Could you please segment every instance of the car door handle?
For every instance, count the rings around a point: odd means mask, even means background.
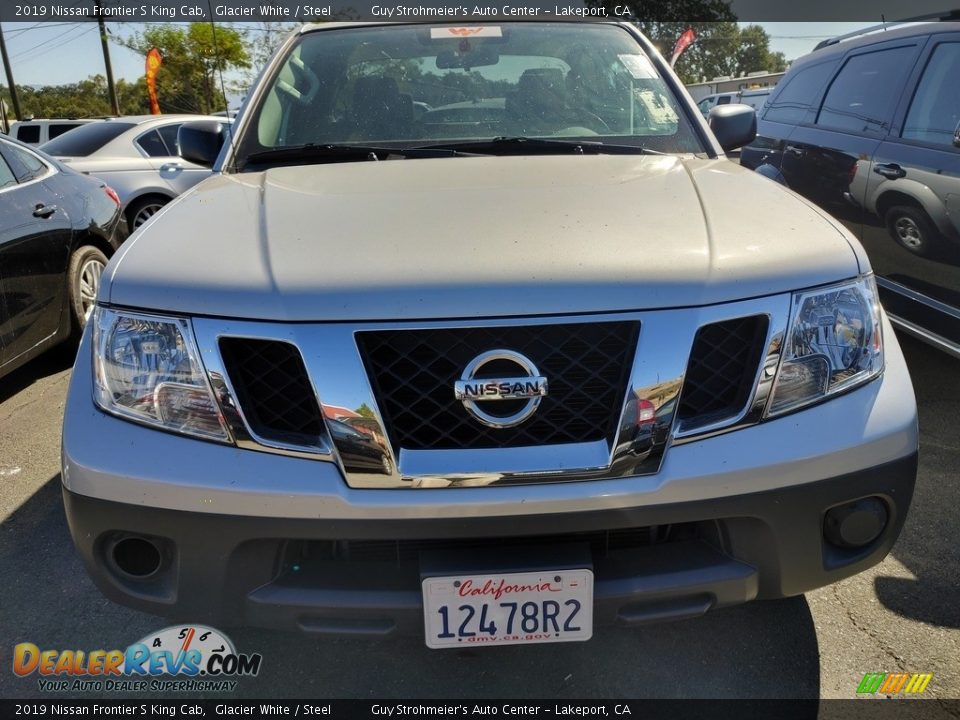
[[[169,171],[178,170],[182,169],[182,165],[178,163],[166,163],[160,166],[161,172]]]
[[[33,216],[40,218],[47,218],[57,211],[57,205],[48,205],[38,204],[33,211]]]
[[[895,163],[875,164],[873,171],[882,176],[889,179],[897,179],[902,178],[906,175],[906,171],[902,167]]]
[[[806,154],[805,150],[801,148],[796,146],[788,145],[785,149],[787,153],[791,154],[795,157],[802,157]]]

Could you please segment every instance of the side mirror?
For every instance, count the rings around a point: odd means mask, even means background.
[[[210,120],[198,120],[185,123],[178,130],[179,155],[186,160],[205,167],[213,167],[226,138],[226,126],[222,122]]]
[[[708,118],[709,125],[724,151],[732,150],[748,144],[756,137],[757,129],[756,111],[751,106],[740,104],[717,105],[710,110]]]

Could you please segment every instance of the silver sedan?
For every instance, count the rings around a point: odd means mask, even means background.
[[[229,123],[225,117],[190,115],[147,115],[119,117],[81,126],[43,145],[42,149],[76,170],[104,180],[117,192],[131,230],[138,228],[168,202],[209,175],[211,170],[182,159],[178,154],[177,131],[183,123],[191,120],[208,119]]]

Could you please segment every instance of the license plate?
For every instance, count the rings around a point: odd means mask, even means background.
[[[435,577],[424,579],[422,584],[424,603],[426,645],[431,648],[461,647],[488,644],[522,644],[589,640],[592,635],[593,605],[593,572],[587,569],[573,570]]]

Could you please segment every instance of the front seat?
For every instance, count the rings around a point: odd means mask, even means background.
[[[361,77],[356,80],[353,95],[353,101],[351,117],[355,128],[356,139],[368,140],[391,140],[404,139],[408,137],[413,118],[413,108],[411,96],[400,93],[396,80],[389,77]]]
[[[558,68],[537,68],[523,71],[518,81],[516,91],[508,96],[506,102],[506,113],[515,134],[549,134],[569,124],[566,119],[569,112],[565,78],[562,70]]]

